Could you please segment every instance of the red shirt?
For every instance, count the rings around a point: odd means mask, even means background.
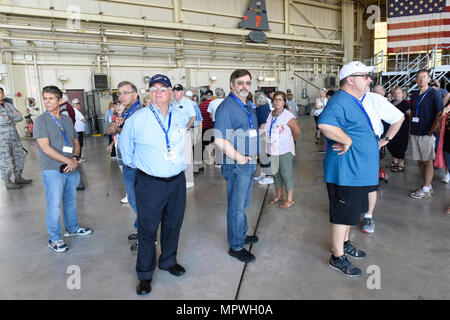
[[[67,101],[60,105],[60,109],[62,113],[62,111],[67,111],[69,116],[74,124],[75,124],[75,112],[72,106],[71,106]]]
[[[206,100],[200,103],[199,106],[200,111],[203,118],[202,126],[203,130],[207,129],[211,129],[213,127],[212,124],[212,120],[209,112],[207,111],[210,103],[213,100],[211,99],[207,100]]]

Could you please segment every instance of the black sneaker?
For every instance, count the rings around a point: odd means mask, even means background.
[[[138,234],[139,233],[135,232],[133,233],[128,236],[128,240],[131,241],[138,240]]]
[[[248,244],[254,244],[258,242],[259,240],[260,239],[256,236],[246,236],[245,241],[246,246]]]
[[[332,254],[328,264],[331,268],[332,268],[342,272],[348,276],[351,277],[356,277],[361,276],[362,273],[360,269],[351,264],[347,259],[345,255],[336,258]]]
[[[138,241],[137,241],[131,245],[130,248],[131,251],[137,251],[138,249]]]
[[[348,242],[344,243],[344,254],[352,257],[358,259],[362,259],[366,257],[367,255],[364,251],[357,249],[350,241],[346,241]]]
[[[241,261],[247,263],[255,261],[255,256],[249,252],[244,248],[238,251],[235,251],[231,249],[229,249],[229,255],[236,258]]]

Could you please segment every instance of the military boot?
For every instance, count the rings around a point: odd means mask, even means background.
[[[15,184],[20,184],[18,185],[27,184],[31,184],[33,180],[29,179],[25,179],[20,176],[19,176],[15,178]]]
[[[18,189],[22,188],[22,185],[13,183],[9,178],[5,183],[7,189]]]

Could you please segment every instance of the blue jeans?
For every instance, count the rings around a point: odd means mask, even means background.
[[[136,219],[134,225],[134,226],[137,230],[138,226],[137,211],[136,205],[135,186],[135,184],[136,168],[129,167],[124,165],[123,167],[122,174],[125,188],[127,195],[128,201],[131,207],[136,214]]]
[[[248,229],[248,225],[245,210],[250,206],[251,200],[253,181],[254,174],[256,170],[256,164],[250,164],[241,165],[237,164],[222,164],[221,169],[222,175],[227,182],[227,230],[229,247],[235,251],[239,251],[244,247],[246,235]]]
[[[60,213],[61,200],[63,205],[63,219],[66,231],[75,232],[79,229],[76,205],[76,189],[80,180],[79,170],[72,174],[65,174],[55,170],[42,170],[43,183],[46,191],[46,223],[49,235],[49,240],[53,241],[62,240],[62,235]]]

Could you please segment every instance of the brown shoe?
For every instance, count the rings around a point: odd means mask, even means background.
[[[281,201],[285,201],[284,200],[283,198],[276,199],[278,198],[274,198],[268,202],[270,203],[268,204],[272,204],[271,205]]]
[[[290,207],[295,204],[295,203],[294,199],[293,201],[290,201],[286,200],[286,201],[282,203],[279,207],[282,208],[286,209]]]

